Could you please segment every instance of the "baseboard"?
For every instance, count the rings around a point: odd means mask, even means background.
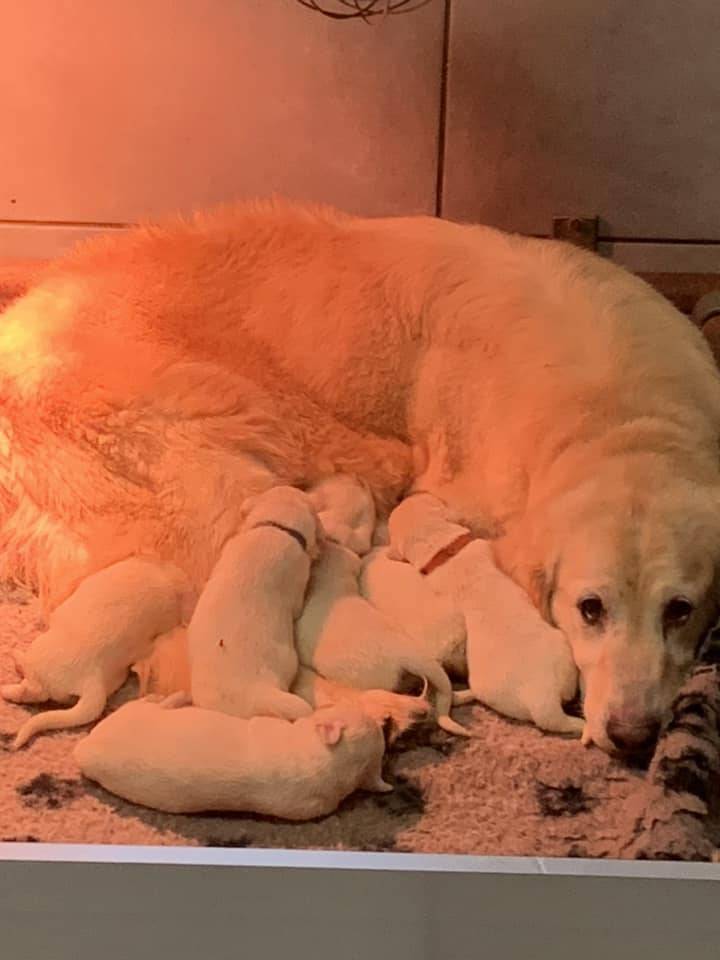
[[[121,225],[16,223],[6,221],[0,223],[0,258],[10,258],[51,259],[60,255],[74,246],[77,242],[96,235],[110,231],[125,228]]]

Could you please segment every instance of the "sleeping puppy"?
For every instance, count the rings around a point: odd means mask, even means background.
[[[429,588],[428,578],[411,564],[390,559],[388,548],[380,547],[372,550],[364,559],[359,578],[360,592],[366,600],[413,638],[417,652],[440,663],[452,673],[467,675],[466,646],[466,626],[464,614],[450,593],[437,592]]]
[[[94,721],[102,714],[109,696],[122,686],[132,663],[149,652],[154,638],[180,624],[188,594],[187,584],[178,570],[147,560],[131,558],[119,562],[88,577],[51,615],[48,630],[37,638],[25,654],[17,656],[18,666],[24,676],[22,682],[1,687],[0,694],[7,700],[19,703],[35,703],[49,700],[65,703],[78,696],[77,704],[67,709],[42,712],[29,719],[19,730],[13,745],[17,749],[40,731],[78,726]]]
[[[395,736],[400,735],[428,713],[429,705],[423,696],[407,696],[385,690],[362,690],[342,685],[321,676],[311,669],[300,666],[290,691],[301,697],[315,710],[342,702],[350,701],[360,706],[365,713],[381,723],[389,722]],[[155,699],[190,690],[190,672],[186,628],[176,628],[155,640],[151,653],[132,667],[138,678],[140,697],[151,695]]]
[[[73,754],[84,775],[126,800],[169,813],[191,813],[209,811],[249,812],[296,821],[307,820],[332,813],[344,798],[359,788],[383,793],[393,788],[381,778],[385,744],[381,726],[357,706],[347,702],[319,710],[294,722],[273,717],[240,718],[188,705],[181,694],[159,703],[143,700],[128,702],[103,721],[76,748]]]
[[[377,688],[395,690],[405,673],[426,678],[437,691],[436,709],[438,725],[449,732],[469,736],[469,732],[448,716],[452,700],[452,688],[447,674],[436,657],[417,653],[415,639],[391,622],[360,595],[358,578],[361,562],[357,555],[341,545],[327,542],[313,570],[306,604],[296,627],[296,644],[300,662],[327,678],[349,686],[366,689]]]
[[[188,628],[188,639],[192,701],[196,706],[242,717],[261,715],[293,720],[312,712],[306,702],[289,691],[299,665],[293,637],[294,622],[302,610],[312,558],[316,553],[318,520],[307,494],[288,486],[277,486],[248,500],[242,530],[227,541],[198,602]]]
[[[473,538],[469,531],[449,519],[449,512],[438,499],[427,494],[418,494],[404,500],[390,515],[389,528],[392,554],[425,571],[428,588],[441,595],[450,596],[464,612],[467,630],[467,658],[470,690],[455,694],[454,704],[459,705],[476,699],[505,715],[520,720],[530,720],[542,730],[581,736],[585,722],[565,714],[562,704],[574,698],[578,683],[578,673],[568,644],[562,633],[544,621],[524,590],[499,570],[493,561],[490,542]]]
[[[325,479],[316,484],[309,490],[308,494],[316,509],[325,538],[344,545],[361,557],[370,550],[376,522],[376,510],[373,498],[366,484],[362,481],[346,474],[336,474]]]

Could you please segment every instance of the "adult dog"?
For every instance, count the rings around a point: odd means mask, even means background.
[[[720,380],[702,336],[669,304],[640,280],[593,255],[562,245],[424,217],[367,220],[279,203],[232,208],[93,242],[61,261],[3,316],[0,331],[0,489],[4,514],[2,550],[8,573],[36,582],[50,610],[90,572],[138,551],[180,564],[201,587],[227,538],[237,529],[243,498],[276,482],[307,485],[335,471],[358,475],[368,483],[382,512],[412,485],[443,497],[469,525],[493,532],[497,563],[530,593],[542,614],[565,631],[582,675],[589,735],[606,750],[634,751],[650,744],[714,611],[714,584],[720,548],[719,474]]]

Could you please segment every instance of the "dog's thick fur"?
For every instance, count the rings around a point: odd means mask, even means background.
[[[720,540],[719,493],[720,380],[701,334],[649,286],[600,258],[558,243],[514,237],[494,230],[421,217],[369,220],[280,204],[239,207],[93,242],[62,261],[3,315],[0,330],[0,504],[4,513],[2,551],[9,572],[38,584],[50,609],[89,573],[144,546],[187,570],[196,585],[204,584],[225,540],[236,531],[244,497],[273,483],[310,484],[335,471],[359,475],[369,484],[383,512],[411,480],[455,507],[463,521],[495,531],[495,558],[567,635],[585,682],[588,723],[598,744],[611,749],[608,723],[641,729],[664,711],[692,659],[695,642],[710,618]],[[605,614],[601,624],[586,625],[576,606],[589,594],[600,596]],[[667,603],[683,594],[696,606],[686,622],[667,624]]]

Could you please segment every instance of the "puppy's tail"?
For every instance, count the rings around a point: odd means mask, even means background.
[[[403,669],[416,676],[422,677],[434,687],[436,692],[436,710],[438,726],[450,733],[470,738],[473,734],[466,728],[452,719],[449,714],[453,699],[452,685],[444,668],[435,660],[417,661],[409,658],[402,663]]]
[[[101,678],[97,677],[87,681],[82,693],[76,704],[68,709],[46,711],[38,714],[27,721],[19,730],[12,745],[12,749],[18,749],[24,745],[36,734],[44,731],[81,726],[97,719],[103,713],[107,700],[107,694]]]

